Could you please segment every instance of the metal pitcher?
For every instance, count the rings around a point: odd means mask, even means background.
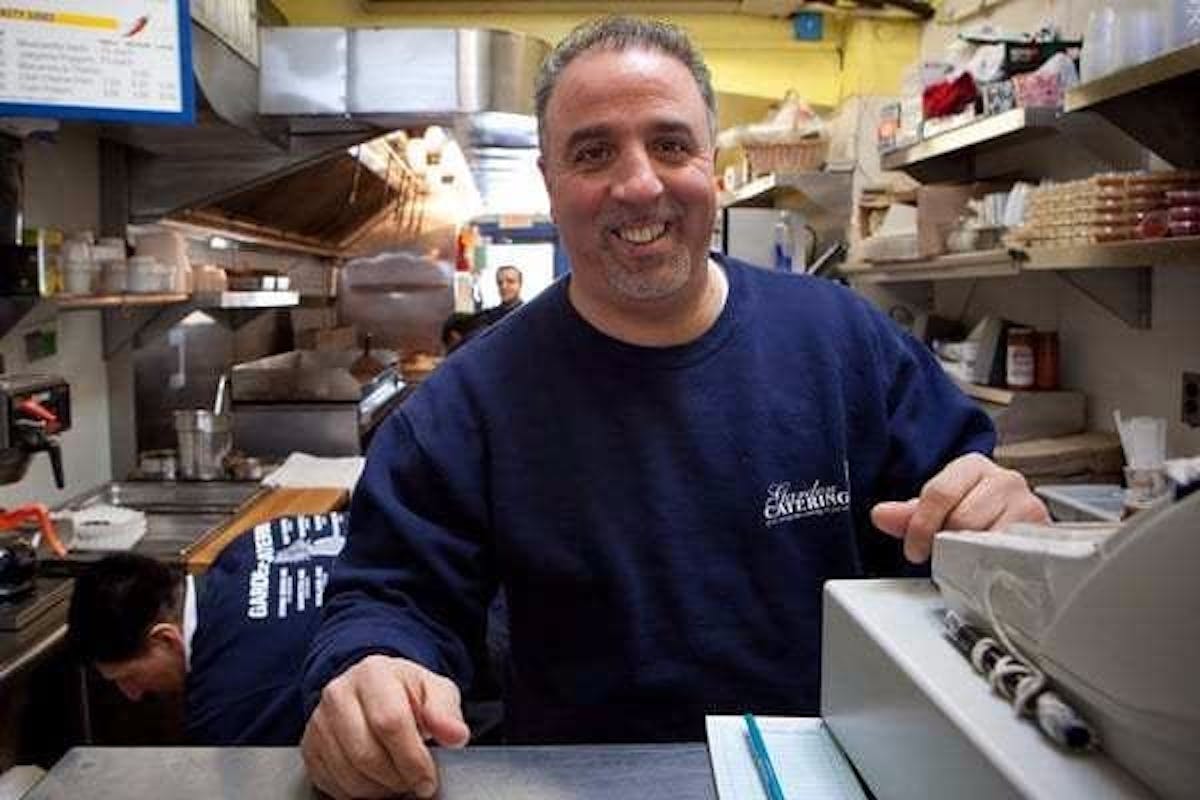
[[[178,470],[180,478],[199,480],[216,480],[224,477],[223,461],[232,448],[232,434],[229,414],[215,414],[209,409],[190,409],[174,411],[174,423],[178,446]]]

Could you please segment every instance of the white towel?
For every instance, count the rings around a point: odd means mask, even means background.
[[[294,488],[341,488],[352,491],[364,467],[365,459],[359,456],[333,458],[313,456],[303,453],[290,454],[281,466],[263,478],[262,483],[268,486]]]

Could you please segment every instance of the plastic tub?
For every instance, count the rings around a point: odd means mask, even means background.
[[[75,295],[90,295],[94,290],[96,282],[97,270],[89,265],[80,265],[69,262],[63,270],[64,291],[68,294]]]
[[[160,263],[154,258],[150,256],[134,256],[128,260],[128,291],[136,293],[158,293],[171,291],[174,272],[172,267]]]

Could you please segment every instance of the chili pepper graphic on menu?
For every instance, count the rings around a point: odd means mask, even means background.
[[[141,32],[147,25],[149,21],[149,17],[147,14],[136,19],[128,31],[123,34],[123,38],[129,38],[134,36]]]

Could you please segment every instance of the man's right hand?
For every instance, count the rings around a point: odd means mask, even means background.
[[[310,778],[317,787],[337,799],[388,797],[409,792],[421,798],[431,798],[437,789],[437,769],[425,741],[432,740],[443,746],[461,747],[466,744],[470,732],[462,717],[459,691],[453,682],[409,660],[374,654],[363,659],[326,685],[306,727],[300,747]]]

